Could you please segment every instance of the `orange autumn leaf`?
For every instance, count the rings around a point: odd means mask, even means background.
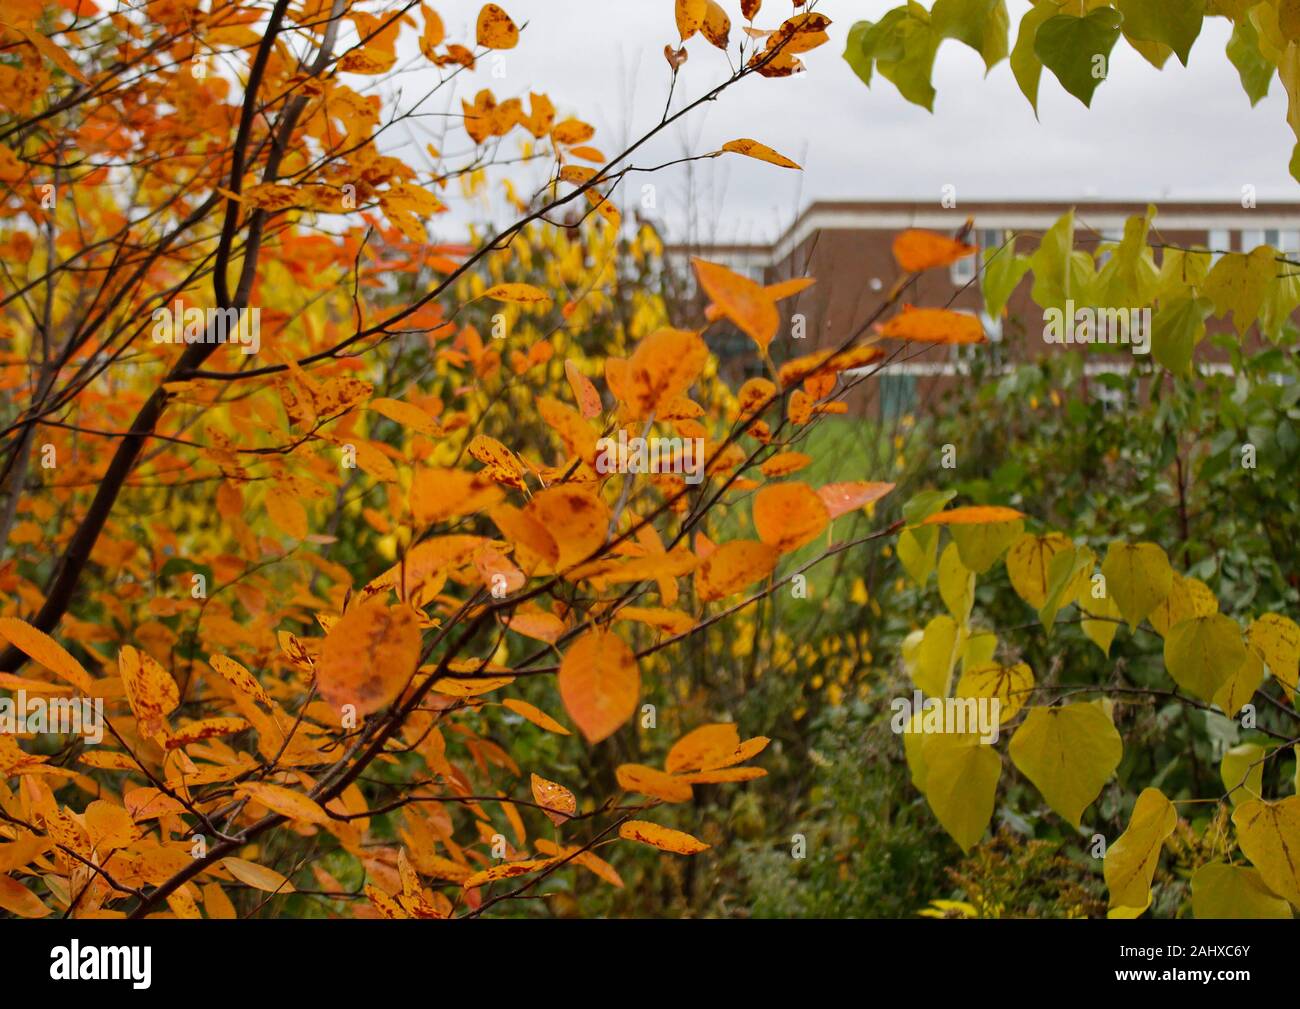
[[[308,532],[308,520],[307,513],[303,505],[291,491],[283,487],[275,487],[268,491],[264,503],[269,518],[282,533],[296,540],[304,540]]]
[[[793,550],[815,539],[826,527],[830,519],[826,506],[816,492],[804,482],[792,481],[765,486],[757,492],[753,505],[753,516],[755,527],[761,540],[783,553]]]
[[[767,771],[760,767],[728,767],[681,774],[679,780],[691,784],[712,784],[746,782],[767,776]]]
[[[502,283],[489,288],[483,292],[482,297],[490,298],[498,301],[523,305],[539,305],[548,304],[551,300],[550,296],[544,291],[533,285],[525,283]]]
[[[377,398],[369,401],[366,405],[368,409],[378,413],[392,421],[422,434],[433,435],[438,433],[438,425],[434,418],[423,410],[400,400],[388,398]]]
[[[666,770],[673,773],[711,768],[736,750],[740,743],[738,728],[734,723],[713,723],[696,728],[679,739],[671,748],[665,762]]]
[[[700,30],[707,40],[716,47],[725,51],[728,45],[731,24],[729,17],[721,5],[715,0],[706,0],[706,14]]]
[[[579,371],[577,365],[571,360],[566,360],[564,366],[567,380],[578,404],[579,410],[584,418],[591,419],[600,415],[603,411],[603,406],[599,393],[589,379]]]
[[[816,282],[814,277],[800,277],[774,283],[766,286],[765,291],[774,302],[778,302],[786,298],[794,296],[805,290]]]
[[[626,606],[619,609],[617,619],[635,621],[674,636],[684,634],[696,624],[690,615],[677,610],[660,607],[645,608],[641,607]]]
[[[462,886],[466,889],[472,889],[494,881],[519,877],[548,867],[558,861],[552,857],[542,859],[527,859],[500,864],[473,874],[463,881]]]
[[[558,674],[558,685],[565,709],[590,743],[596,743],[608,737],[632,717],[640,691],[640,674],[635,657],[626,643],[614,633],[606,630],[592,630],[576,639],[565,653]]]
[[[735,593],[772,574],[781,552],[767,543],[751,540],[738,540],[723,544],[709,554],[696,570],[695,577],[696,592],[701,601],[717,600]]]
[[[825,350],[793,359],[782,364],[777,372],[783,386],[792,386],[815,376],[826,376],[832,378],[842,372],[864,367],[884,357],[884,350],[878,346],[856,345],[840,350]]]
[[[517,45],[519,38],[519,29],[505,11],[496,3],[487,3],[482,8],[477,19],[476,38],[479,45],[492,49],[510,49]]]
[[[167,715],[174,711],[180,700],[178,687],[172,676],[151,656],[125,644],[119,652],[118,668],[126,695],[143,736],[152,737],[165,728]]]
[[[559,558],[559,548],[554,538],[543,523],[532,513],[518,509],[511,505],[502,503],[488,510],[488,517],[512,543],[550,565],[554,565]]]
[[[1001,506],[966,506],[938,512],[923,520],[922,525],[985,524],[1007,522],[1024,518],[1025,514],[1013,508]]]
[[[506,699],[501,702],[504,707],[537,726],[547,731],[561,735],[571,735],[570,731],[545,712],[528,702],[517,699]]]
[[[826,506],[831,519],[856,510],[883,498],[895,488],[895,484],[886,482],[851,481],[827,484],[817,489],[817,493]]]
[[[506,623],[509,629],[525,636],[550,643],[556,642],[565,630],[565,623],[553,614],[542,612],[518,612],[507,618]]]
[[[220,860],[219,864],[238,880],[255,889],[272,893],[292,893],[296,892],[289,880],[271,868],[241,858],[227,857]]]
[[[684,832],[669,828],[648,821],[630,820],[620,825],[619,836],[624,839],[637,841],[667,852],[684,855],[692,855],[708,849],[711,846]]]
[[[766,352],[779,326],[779,317],[774,299],[762,286],[724,266],[693,257],[691,261],[703,290],[726,318],[751,337],[762,351]]]
[[[502,492],[488,472],[474,473],[456,469],[424,468],[417,472],[412,481],[410,493],[411,514],[417,524],[426,527],[459,516],[477,513],[490,507],[500,500]]]
[[[640,341],[628,360],[626,376],[628,403],[641,417],[656,412],[683,394],[697,378],[708,360],[708,349],[698,335],[692,331],[664,328],[653,332]]]
[[[209,657],[209,665],[216,671],[236,690],[267,706],[271,706],[271,700],[253,674],[241,664],[227,656],[216,654]]]
[[[905,272],[912,273],[935,267],[947,266],[960,259],[975,254],[977,247],[933,232],[917,229],[909,229],[898,234],[893,243],[893,253],[899,265]]]
[[[988,342],[983,327],[978,318],[973,315],[950,310],[905,306],[903,311],[878,328],[882,336],[908,341],[958,345]]]
[[[768,477],[776,478],[788,475],[806,467],[812,462],[812,458],[805,453],[795,452],[784,452],[773,456],[763,462],[759,467],[761,472]]]
[[[536,850],[544,855],[552,856],[559,859],[567,859],[591,872],[598,877],[616,887],[620,888],[624,886],[623,880],[611,865],[589,851],[583,851],[579,846],[569,846],[561,847],[544,838],[538,838],[535,843]]]
[[[34,661],[62,678],[87,695],[93,692],[93,681],[90,675],[78,661],[51,637],[30,624],[16,618],[6,617],[0,619],[0,637]]]
[[[382,597],[373,597],[351,607],[334,625],[326,636],[316,668],[317,681],[322,697],[337,710],[350,703],[361,716],[377,711],[395,700],[414,672],[419,656],[421,638],[417,613],[406,605],[388,606]]]
[[[203,740],[234,734],[250,727],[250,723],[244,718],[225,716],[217,716],[189,722],[172,732],[166,734],[165,748],[169,750],[182,748]]]
[[[707,13],[707,0],[675,0],[675,19],[681,40],[687,40],[697,32],[702,26]]]
[[[262,806],[291,820],[317,824],[327,824],[331,822],[330,818],[323,808],[312,798],[302,793],[282,786],[264,782],[246,782],[236,787],[236,793],[247,796]]]
[[[0,908],[22,918],[42,918],[52,913],[51,909],[34,893],[15,880],[0,874]]]
[[[541,777],[533,773],[530,778],[533,797],[537,804],[543,807],[542,811],[555,825],[559,826],[575,815],[577,810],[576,798],[570,790],[559,784]]]
[[[521,490],[525,489],[525,468],[514,453],[499,441],[487,435],[478,434],[470,442],[467,449],[470,456],[484,465],[484,473],[491,479],[506,486]]]
[[[536,494],[523,511],[544,528],[556,543],[558,552],[557,567],[563,569],[586,559],[604,544],[611,518],[608,507],[588,489],[572,485],[551,486]]]
[[[726,142],[720,150],[727,152],[733,152],[782,167],[799,170],[800,166],[793,161],[769,147],[751,139],[739,139]]]
[[[616,778],[620,787],[628,791],[646,795],[670,803],[686,802],[692,798],[693,792],[689,784],[670,774],[655,768],[637,764],[622,764],[616,770]]]

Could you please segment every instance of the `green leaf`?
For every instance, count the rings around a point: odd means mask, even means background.
[[[1215,692],[1213,703],[1230,718],[1235,718],[1243,706],[1250,701],[1262,683],[1265,677],[1264,662],[1254,653],[1248,651],[1245,658],[1230,674]]]
[[[1059,15],[1047,20],[1038,30],[1035,41],[1035,53],[1042,64],[1052,71],[1066,90],[1088,107],[1095,90],[1108,73],[1110,53],[1119,37],[1123,16],[1112,8],[1102,7],[1083,17]]]
[[[873,71],[874,61],[864,48],[864,39],[874,23],[863,20],[852,24],[847,37],[846,47],[843,57],[863,83],[870,87]]]
[[[1072,292],[1071,263],[1074,241],[1074,212],[1070,209],[1043,235],[1038,248],[1030,258],[1031,267],[1034,275],[1031,297],[1042,309],[1057,308],[1063,309]]]
[[[970,524],[954,524],[949,528],[957,547],[963,564],[977,574],[984,574],[1025,530],[1023,520],[1016,519],[1012,521]]]
[[[1121,614],[1113,599],[1109,595],[1099,599],[1090,599],[1088,583],[1085,584],[1078,600],[1081,610],[1100,619],[1082,619],[1080,625],[1085,635],[1098,646],[1107,657],[1119,626]]]
[[[1275,67],[1261,54],[1257,30],[1247,17],[1236,23],[1226,48],[1226,54],[1238,72],[1242,86],[1253,107],[1267,94]]]
[[[1186,67],[1190,48],[1200,33],[1204,16],[1204,0],[1118,0],[1118,9],[1124,18],[1123,27],[1126,34],[1138,39],[1167,45],[1177,54],[1181,63]]]
[[[916,687],[929,696],[942,698],[948,696],[952,673],[956,660],[960,636],[958,626],[950,616],[942,614],[929,621],[914,655],[914,661],[909,673]]]
[[[877,22],[857,22],[851,31],[845,57],[860,79],[870,85],[872,77],[872,63],[878,72],[896,86],[904,98],[932,111],[935,93],[930,81],[934,58],[941,36],[933,29],[926,10],[918,5],[891,9]]]
[[[1173,572],[1164,550],[1154,543],[1131,544],[1116,542],[1109,546],[1101,569],[1106,581],[1106,593],[1114,599],[1120,613],[1133,629],[1167,597],[1172,588]]]
[[[1265,747],[1255,744],[1242,744],[1233,747],[1226,752],[1220,764],[1221,779],[1231,802],[1234,806],[1251,798],[1262,798],[1264,761],[1268,751]]]
[[[934,571],[940,530],[934,526],[916,526],[918,527],[905,529],[900,533],[897,548],[898,557],[904,568],[918,585],[924,587],[930,575]]]
[[[909,525],[917,525],[930,516],[943,509],[949,501],[956,497],[956,490],[943,491],[931,489],[919,492],[902,505],[902,511],[904,518]]]
[[[976,733],[932,733],[924,736],[922,752],[926,786],[925,797],[942,826],[966,852],[980,840],[992,817],[1002,764],[997,753],[990,745],[983,744]]]
[[[1008,55],[1008,39],[1009,19],[1004,0],[935,0],[931,12],[931,24],[940,37],[958,39],[979,53],[988,70]]]
[[[955,621],[961,626],[968,623],[974,599],[975,583],[975,573],[962,563],[957,545],[950,542],[940,556],[938,568],[938,586],[941,598]]]
[[[1219,689],[1246,660],[1247,654],[1241,629],[1233,619],[1218,613],[1186,619],[1170,629],[1164,641],[1164,661],[1170,676],[1183,688],[1198,698],[1211,702]]]
[[[1077,829],[1084,809],[1094,801],[1119,764],[1123,749],[1122,742],[1109,717],[1097,703],[1074,703],[1059,707],[1031,709],[1009,743],[1008,752],[1015,766],[1035,785],[1051,808]]]
[[[981,287],[986,310],[990,317],[996,318],[1001,315],[1010,297],[1030,267],[1030,257],[1017,254],[1015,250],[1016,239],[1014,235],[1003,247],[985,249],[981,274]]]
[[[1070,546],[1053,555],[1048,566],[1048,580],[1049,586],[1045,602],[1039,609],[1039,620],[1050,630],[1060,609],[1070,604],[1087,584],[1096,562],[1095,553],[1088,547],[1075,548]]]
[[[1160,306],[1154,314],[1151,339],[1151,352],[1156,361],[1175,374],[1190,376],[1194,347],[1205,337],[1205,322],[1213,308],[1213,304],[1205,298],[1183,297]]]
[[[1049,3],[1036,3],[1021,19],[1016,42],[1010,56],[1010,65],[1019,87],[1037,113],[1038,89],[1043,65],[1035,51],[1035,42],[1037,33],[1042,24],[1056,15],[1056,7]]]

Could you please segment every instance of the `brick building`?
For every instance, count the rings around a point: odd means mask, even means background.
[[[1072,206],[1076,212],[1075,246],[1121,239],[1126,220],[1147,210],[1144,201],[965,201],[956,209],[943,209],[938,204],[901,201],[815,202],[771,245],[699,244],[666,246],[669,268],[692,283],[690,255],[722,263],[764,284],[810,274],[818,283],[782,306],[784,315],[801,314],[806,321],[806,344],[785,340],[789,354],[774,346],[777,359],[839,344],[868,320],[900,275],[891,248],[894,237],[905,228],[922,228],[952,235],[973,217],[970,240],[984,249],[1000,247],[1012,233],[1027,237],[1017,246],[1021,253],[1037,248],[1037,239]],[[1001,319],[986,314],[976,274],[976,257],[967,257],[946,270],[927,271],[906,299],[924,307],[949,307],[979,315],[991,343],[975,348],[930,347],[886,368],[868,400],[858,398],[855,408],[887,415],[912,409],[962,377],[965,357],[975,352],[989,357],[994,367],[1052,352],[1087,353],[1087,348],[1054,346],[1043,341],[1043,311],[1031,301],[1029,280],[1021,282]],[[1247,210],[1238,202],[1162,202],[1149,237],[1151,244],[1206,248],[1215,253],[1249,251],[1261,244],[1300,254],[1300,203],[1269,203]],[[734,380],[762,371],[745,336],[723,330],[712,341],[727,376]],[[1095,353],[1085,365],[1085,375],[1128,370],[1133,356]],[[1203,367],[1226,367],[1206,340],[1197,348],[1197,362]],[[1210,331],[1225,328],[1221,321],[1210,318]]]

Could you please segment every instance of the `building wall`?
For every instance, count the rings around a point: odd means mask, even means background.
[[[779,334],[772,351],[778,360],[842,344],[851,335],[868,333],[872,323],[893,314],[880,308],[901,275],[892,253],[893,238],[911,226],[953,234],[970,218],[974,220],[969,239],[988,245],[1011,231],[1036,239],[1071,207],[1069,203],[974,202],[947,211],[929,203],[814,203],[778,241],[769,246],[704,246],[690,250],[669,246],[669,254],[685,269],[687,253],[725,264],[765,284],[810,274],[818,283],[781,306],[785,326],[796,313],[805,319],[806,343]],[[999,364],[1030,360],[1046,354],[1088,354],[1088,371],[1128,367],[1132,355],[1048,344],[1043,339],[1043,311],[1030,299],[1030,280],[1023,281],[1010,299],[1005,318],[993,319],[984,314],[978,279],[972,277],[973,258],[948,269],[924,272],[902,300],[929,307],[947,307],[980,315],[992,343],[974,348],[906,347],[877,382],[866,383],[849,398],[856,412],[874,413],[894,409],[919,408],[960,380],[963,355],[981,354]],[[1179,203],[1162,205],[1149,236],[1151,245],[1210,248],[1216,251],[1249,251],[1261,243],[1287,251],[1300,250],[1300,204],[1244,209],[1239,204]],[[1076,204],[1076,244],[1120,240],[1126,219],[1145,212],[1145,203]],[[736,381],[759,372],[741,334],[723,332],[714,337],[715,349],[724,359],[724,374]],[[1197,362],[1203,366],[1225,366],[1229,355],[1206,340],[1197,347]],[[1210,332],[1231,328],[1221,320],[1210,319]],[[1037,241],[1021,240],[1018,251],[1030,252]]]

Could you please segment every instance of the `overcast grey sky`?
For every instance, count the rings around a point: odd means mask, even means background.
[[[812,199],[905,197],[938,200],[943,185],[955,184],[960,199],[1027,197],[1173,199],[1208,198],[1239,199],[1243,184],[1256,185],[1261,201],[1299,198],[1300,189],[1286,172],[1294,139],[1285,121],[1285,97],[1276,79],[1267,97],[1252,110],[1224,50],[1229,33],[1226,19],[1208,18],[1185,70],[1174,57],[1158,72],[1121,41],[1089,111],[1044,72],[1037,119],[1004,60],[986,77],[978,54],[952,39],[940,45],[933,78],[937,93],[934,114],[907,102],[882,78],[865,88],[841,58],[847,30],[859,18],[876,19],[901,0],[821,0],[816,9],[832,18],[831,42],[804,57],[808,72],[788,79],[748,78],[635,159],[642,165],[714,149],[729,139],[752,136],[803,164],[799,174],[731,155],[692,165],[695,198],[688,201],[683,169],[658,177],[658,208],[673,232],[692,216],[697,234],[730,240],[770,240]],[[677,40],[671,0],[502,0],[516,22],[530,22],[517,49],[503,53],[505,78],[493,78],[490,59],[460,86],[459,95],[490,85],[499,98],[543,89],[563,114],[576,113],[599,127],[596,142],[607,154],[659,120],[669,77],[662,47]],[[673,105],[695,98],[730,72],[725,56],[698,37],[688,43],[690,58],[681,72]],[[450,33],[472,31],[477,1],[454,11],[440,7]],[[758,24],[774,28],[791,10],[788,0],[767,0]],[[1008,0],[1014,32],[1027,0]],[[738,38],[738,0],[724,0]]]

